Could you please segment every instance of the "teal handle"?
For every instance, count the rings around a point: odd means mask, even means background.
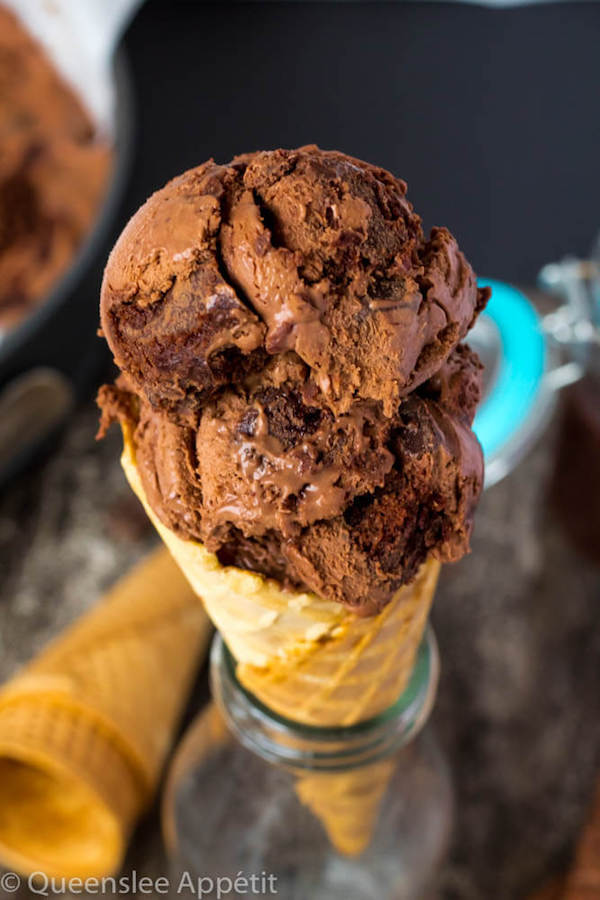
[[[539,399],[547,364],[547,348],[540,317],[526,296],[513,286],[495,280],[479,279],[479,285],[492,287],[492,296],[484,313],[494,324],[500,341],[500,357],[496,377],[489,392],[480,406],[476,415],[473,428],[483,448],[486,462],[502,453],[517,433],[525,426]]]

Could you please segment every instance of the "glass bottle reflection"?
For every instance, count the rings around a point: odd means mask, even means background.
[[[175,879],[187,871],[192,878],[212,879],[215,890],[203,896],[217,896],[216,885],[220,881],[221,896],[274,893],[289,900],[355,900],[367,898],[406,900],[422,897],[447,849],[451,820],[451,791],[447,768],[430,729],[422,730],[431,710],[437,685],[438,658],[434,635],[429,631],[421,646],[411,682],[398,702],[381,716],[349,728],[318,728],[303,726],[273,714],[240,686],[235,675],[235,664],[218,636],[213,647],[211,673],[215,701],[192,725],[175,760],[168,779],[163,808],[163,827]],[[238,878],[238,888],[225,891]]]

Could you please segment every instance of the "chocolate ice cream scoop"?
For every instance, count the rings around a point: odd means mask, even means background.
[[[427,556],[453,561],[467,552],[474,508],[483,484],[483,454],[471,427],[480,389],[481,363],[461,340],[487,299],[448,230],[437,227],[426,241],[418,218],[406,198],[406,185],[383,170],[335,152],[309,147],[245,155],[222,167],[210,161],[172,181],[148,201],[129,223],[109,259],[102,288],[102,325],[122,373],[116,385],[101,389],[102,431],[116,418],[132,427],[137,466],[147,500],[165,525],[182,537],[201,541],[224,564],[257,571],[286,585],[310,590],[366,615],[383,608],[400,586],[411,581]]]
[[[248,373],[261,371],[272,355],[292,351],[306,364],[332,412],[347,412],[356,401],[379,401],[385,415],[391,417],[399,400],[437,371],[468,330],[486,298],[450,232],[438,227],[426,241],[419,218],[406,198],[406,185],[384,170],[336,152],[306,147],[292,151],[280,150],[240,156],[224,167],[211,161],[176,178],[150,198],[129,223],[110,256],[103,283],[101,305],[102,326],[117,363],[154,408],[164,410],[175,421],[196,424],[202,406],[224,386],[242,381]]]
[[[255,570],[293,586],[311,590],[366,614],[382,608],[399,586],[411,580],[429,553],[447,561],[460,558],[467,550],[475,505],[483,483],[482,451],[470,427],[479,394],[480,363],[467,346],[459,346],[437,375],[403,401],[390,419],[384,416],[378,404],[355,403],[350,412],[333,417],[305,367],[293,354],[285,354],[258,375],[222,392],[205,406],[198,428],[175,424],[127,389],[127,379],[100,392],[106,425],[115,417],[133,425],[138,467],[147,498],[163,522],[181,536],[199,540],[225,563]]]

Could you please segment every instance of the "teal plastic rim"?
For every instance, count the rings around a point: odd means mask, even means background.
[[[519,432],[528,430],[527,425],[535,419],[534,413],[542,392],[544,375],[547,367],[547,348],[540,317],[527,297],[513,286],[495,280],[479,279],[479,285],[492,287],[492,295],[483,316],[488,317],[494,325],[499,341],[499,359],[495,378],[488,393],[479,408],[473,426],[484,452],[486,463],[499,456],[511,445]]]

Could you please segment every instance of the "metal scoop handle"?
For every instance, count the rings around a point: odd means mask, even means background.
[[[585,351],[600,347],[600,329],[593,312],[595,303],[600,306],[600,267],[595,260],[583,260],[569,257],[560,262],[547,264],[539,274],[538,281],[542,289],[561,298],[566,302],[542,319],[542,327],[549,338],[557,347],[566,351],[568,357],[572,357],[576,349]],[[554,389],[562,388],[580,379],[586,370],[583,362],[570,358],[567,362],[553,369],[547,376],[551,381]]]

